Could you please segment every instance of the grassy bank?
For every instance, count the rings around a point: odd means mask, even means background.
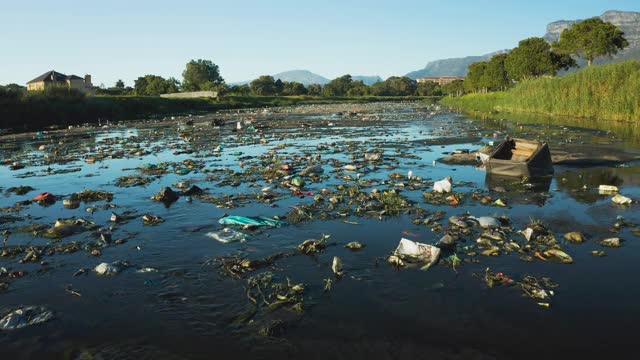
[[[445,105],[461,109],[465,111],[502,112],[521,112],[547,114],[609,120],[640,121],[640,61],[628,61],[619,63],[590,67],[562,77],[548,78],[539,78],[521,82],[508,91],[483,94],[469,94],[459,98],[450,97],[444,98],[440,101]]]
[[[273,97],[247,96],[228,96],[219,100],[211,99],[169,99],[157,97],[117,96],[100,96],[86,97],[57,95],[51,96],[35,93],[29,94],[22,96],[0,94],[0,128],[12,128],[17,131],[38,130],[51,125],[65,126],[89,123],[96,123],[98,119],[114,121],[164,117],[164,116],[213,112],[223,110],[247,108],[258,108],[310,104],[345,103],[359,103],[388,101],[419,100],[428,99],[423,97],[313,97],[309,96]]]

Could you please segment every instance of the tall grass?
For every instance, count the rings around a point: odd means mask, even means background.
[[[570,116],[609,120],[640,121],[640,61],[627,61],[619,63],[590,67],[562,77],[550,78],[539,78],[521,82],[507,92],[483,94],[472,94],[457,98],[446,98],[442,100],[443,104],[465,110],[486,111],[525,112]]]

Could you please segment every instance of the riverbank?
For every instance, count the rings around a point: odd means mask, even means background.
[[[260,108],[312,104],[343,103],[366,103],[373,102],[419,100],[432,99],[427,97],[335,97],[285,96],[272,97],[252,96],[227,96],[220,99],[170,99],[158,97],[123,96],[97,96],[81,98],[71,97],[26,96],[21,98],[0,98],[0,118],[3,118],[1,128],[11,128],[14,132],[35,131],[51,126],[64,127],[75,125],[98,123],[100,121],[117,121],[143,119],[157,119],[170,116],[207,113],[225,110],[249,108]]]
[[[464,111],[530,113],[588,118],[596,122],[608,120],[636,122],[640,117],[640,99],[637,95],[640,88],[640,61],[628,61],[619,63],[591,67],[560,77],[534,79],[522,82],[507,91],[482,94],[470,94],[460,97],[448,97],[441,100],[444,105]]]

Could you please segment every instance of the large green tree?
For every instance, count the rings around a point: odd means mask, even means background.
[[[532,37],[519,42],[518,46],[511,51],[505,60],[505,67],[508,72],[510,77],[515,80],[522,80],[547,75],[553,76],[561,69],[567,69],[576,65],[575,61],[568,55],[555,52],[551,50],[551,46],[542,38],[536,37]]]
[[[464,81],[464,87],[466,91],[471,92],[486,91],[488,87],[487,78],[485,74],[488,66],[488,62],[484,61],[472,63],[468,67],[468,72],[466,77]]]
[[[197,59],[199,60],[192,60],[186,64],[186,69],[182,72],[183,80],[182,88],[186,91],[215,90],[217,86],[224,84],[224,80],[220,74],[218,65],[209,60]]]
[[[254,95],[267,96],[271,96],[276,94],[276,88],[275,81],[273,77],[268,75],[258,77],[260,78],[253,80],[250,84],[251,93]]]
[[[417,84],[416,93],[416,95],[421,96],[438,96],[442,95],[442,91],[441,87],[437,83],[430,81],[425,81],[427,82],[422,82]]]
[[[303,95],[307,94],[307,90],[303,84],[298,82],[290,82],[285,81],[283,84],[282,95],[288,96],[292,96]]]
[[[417,87],[416,81],[411,79],[407,77],[400,77],[394,76],[390,77],[384,81],[375,83],[370,87],[372,95],[381,96],[407,96],[414,95],[416,91]]]
[[[322,88],[322,95],[330,97],[333,96],[346,96],[351,87],[353,82],[351,75],[347,74],[347,75],[342,76],[332,80]]]
[[[442,86],[442,89],[443,93],[452,96],[461,96],[463,95],[465,90],[464,85],[464,81],[462,80],[455,80],[451,82]]]
[[[125,87],[125,82],[124,84],[123,80],[119,79],[115,84],[115,88],[120,89],[124,89]]]
[[[567,29],[563,30],[558,41],[552,44],[553,49],[559,53],[568,54],[574,54],[587,60],[588,66],[591,66],[594,59],[615,54],[629,45],[628,41],[623,37],[624,33],[611,23],[605,22],[598,17],[594,17],[575,24]]]
[[[246,96],[250,95],[251,91],[251,89],[248,84],[245,84],[241,85],[234,85],[229,88],[229,93],[235,95]]]
[[[157,96],[161,94],[170,93],[174,93],[179,91],[179,82],[174,78],[164,79],[163,77],[155,75],[146,75],[143,77],[139,77],[134,83],[135,94],[141,96]]]
[[[352,97],[365,96],[370,94],[370,90],[368,86],[362,81],[353,81],[346,95]]]
[[[307,93],[308,95],[317,96],[321,95],[322,91],[322,86],[318,84],[311,84],[307,86]]]
[[[497,54],[492,57],[487,63],[483,76],[484,76],[483,80],[484,84],[490,91],[504,90],[511,85],[511,81],[505,66],[505,62],[508,56],[507,54]]]

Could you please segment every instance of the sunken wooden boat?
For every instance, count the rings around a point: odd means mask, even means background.
[[[516,177],[521,177],[525,176],[530,178],[549,175],[553,174],[554,170],[548,145],[541,142],[522,139],[513,139],[507,138],[506,140],[497,145],[485,164],[486,168],[488,174]]]

